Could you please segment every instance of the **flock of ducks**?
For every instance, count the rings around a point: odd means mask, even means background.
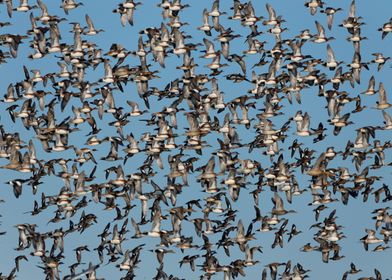
[[[314,237],[299,249],[304,252],[317,252],[324,263],[343,259],[341,240],[348,237],[338,219],[334,203],[348,205],[350,200],[374,201],[378,207],[373,211],[375,227],[363,229],[366,234],[360,240],[365,250],[379,252],[389,249],[388,242],[392,234],[391,193],[387,183],[376,171],[391,172],[387,155],[392,142],[379,140],[377,135],[391,136],[392,122],[386,87],[372,75],[365,91],[360,83],[362,71],[383,71],[391,58],[375,52],[373,59],[365,62],[361,55],[363,19],[357,15],[355,0],[336,9],[319,0],[309,0],[302,9],[312,15],[326,14],[327,24],[317,21],[294,37],[287,38],[284,18],[269,3],[265,11],[256,11],[251,2],[232,1],[230,11],[221,9],[219,0],[211,1],[200,15],[201,22],[194,27],[179,19],[184,10],[193,8],[179,0],[162,0],[157,6],[162,12],[162,25],[139,30],[137,50],[128,50],[118,43],[113,43],[109,50],[102,49],[90,39],[105,30],[99,29],[88,14],[79,22],[71,22],[73,41],[68,41],[59,30],[68,24],[67,16],[75,9],[82,9],[83,3],[70,0],[61,0],[64,17],[53,14],[42,0],[33,1],[21,0],[18,7],[12,0],[1,0],[10,21],[0,23],[0,62],[3,70],[8,62],[19,57],[21,48],[30,48],[30,59],[37,60],[49,57],[57,59],[58,71],[51,73],[22,66],[24,79],[2,86],[5,93],[0,103],[7,108],[0,121],[20,124],[35,137],[22,140],[22,134],[3,124],[0,128],[0,154],[3,172],[13,171],[16,177],[6,184],[17,199],[30,187],[35,198],[30,216],[51,212],[56,213],[47,223],[58,227],[48,231],[32,223],[17,224],[19,255],[12,270],[1,274],[0,279],[15,279],[27,260],[35,262],[42,270],[46,279],[97,279],[108,263],[122,272],[122,279],[138,279],[143,276],[141,254],[155,254],[157,259],[156,279],[181,279],[165,271],[165,255],[174,254],[179,258],[178,267],[189,267],[193,274],[188,279],[212,279],[216,274],[226,280],[242,276],[248,279],[322,279],[317,273],[291,261],[263,264],[263,253],[300,237],[306,229],[289,221],[296,212],[288,206],[300,196],[306,197],[315,214]],[[144,14],[142,3],[127,0],[115,6],[112,12],[118,14],[122,27],[133,28],[136,13]],[[339,61],[334,53],[331,32],[338,27],[347,31],[352,61]],[[312,115],[301,106],[307,94],[315,95],[328,118],[318,124],[311,123]],[[379,117],[375,126],[356,125],[355,135],[342,136],[356,114],[362,114],[365,119],[370,110],[378,110]],[[31,25],[25,34],[4,33],[17,12],[29,17]],[[99,231],[96,242],[74,248],[67,241],[68,236],[78,234],[82,238],[87,231]],[[372,33],[372,40],[392,40],[392,17]],[[114,220],[101,227],[100,213],[89,210],[91,204],[115,214]],[[302,53],[304,46],[325,45],[325,58]],[[343,149],[331,146],[320,152],[312,149],[335,138],[345,142]],[[220,89],[227,82],[233,91],[239,85],[248,87],[248,91],[237,97]],[[163,87],[153,86],[167,69],[180,75],[165,81]],[[353,279],[361,270],[352,263],[341,279]],[[49,192],[42,191],[46,178],[60,178],[58,185],[52,185]],[[233,53],[230,49],[231,42],[239,40],[245,43],[241,52]],[[239,216],[242,211],[255,211],[254,219],[247,222]],[[260,275],[246,275],[247,267],[261,265]],[[376,267],[371,275],[360,279],[385,279]],[[73,249],[76,257],[68,269],[63,263]],[[261,240],[269,232],[276,236],[269,246]],[[129,247],[124,241],[141,238],[143,244]],[[347,17],[336,25],[335,14],[348,11]],[[371,109],[364,105],[373,94],[378,98]],[[186,28],[195,28],[201,39],[186,34]],[[260,204],[261,196],[271,196],[272,204]],[[289,116],[286,108],[303,108]],[[227,22],[238,23],[234,29],[223,25]],[[89,73],[97,73],[101,78],[92,80]],[[130,93],[129,85],[135,86],[137,94]],[[239,71],[228,74],[225,67]],[[231,251],[236,251],[240,258],[234,259]],[[15,234],[12,229],[0,234]],[[248,158],[256,153],[259,160]],[[348,81],[350,88],[341,90]],[[118,101],[126,95],[126,103]],[[246,203],[237,203],[244,196]],[[107,149],[107,153],[101,157],[100,152]],[[88,265],[82,261],[89,257]]]

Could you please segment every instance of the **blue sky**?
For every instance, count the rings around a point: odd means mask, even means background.
[[[385,278],[392,278],[392,269],[389,264],[392,254],[390,249],[383,252],[365,252],[359,239],[366,234],[364,229],[375,227],[371,212],[377,208],[390,206],[390,202],[376,204],[372,195],[365,204],[360,198],[350,200],[347,206],[335,201],[320,217],[325,218],[333,209],[337,210],[337,224],[344,226],[342,230],[347,237],[339,241],[345,258],[339,261],[331,261],[327,264],[322,263],[320,252],[303,253],[299,249],[309,241],[314,245],[313,237],[317,230],[308,228],[314,223],[313,206],[307,206],[312,199],[309,189],[304,195],[294,198],[292,204],[284,203],[288,209],[295,209],[298,213],[289,215],[289,226],[294,223],[303,232],[281,248],[270,249],[275,234],[256,232],[252,246],[261,245],[264,253],[256,253],[255,259],[260,260],[259,264],[245,269],[247,279],[260,279],[263,267],[272,262],[284,262],[301,263],[305,269],[310,269],[310,279],[339,279],[352,261],[364,271],[357,277],[373,275],[374,268],[380,270]],[[162,21],[161,9],[156,6],[159,1],[145,1],[135,10],[134,26],[121,27],[119,15],[111,12],[119,2],[86,0],[83,7],[72,10],[67,17],[59,6],[61,1],[46,1],[50,13],[69,19],[59,25],[63,42],[73,44],[70,22],[79,22],[85,27],[84,17],[87,12],[97,27],[106,31],[87,39],[96,43],[106,53],[113,42],[120,44],[129,50],[136,50],[139,31],[149,27],[159,27]],[[24,223],[36,223],[38,232],[46,232],[61,227],[68,228],[69,220],[47,225],[47,221],[54,216],[55,207],[51,207],[34,217],[24,213],[32,210],[34,200],[39,201],[42,191],[47,195],[56,195],[63,184],[60,178],[46,176],[35,197],[26,185],[21,197],[16,199],[6,182],[16,178],[28,178],[26,174],[0,169],[1,179],[0,197],[7,202],[0,204],[1,221],[0,230],[8,233],[0,237],[0,270],[5,275],[12,269],[16,255],[29,253],[31,249],[21,252],[14,250],[18,244],[18,233],[14,225]],[[382,125],[383,120],[381,111],[374,109],[378,96],[362,96],[362,102],[369,108],[358,114],[352,114],[350,119],[356,124],[346,128],[337,136],[333,136],[333,129],[327,123],[326,99],[317,96],[317,86],[302,91],[302,104],[282,102],[284,115],[274,118],[277,128],[299,110],[310,113],[312,128],[322,121],[327,129],[327,139],[314,145],[311,137],[298,139],[319,154],[331,145],[337,150],[343,150],[348,140],[355,140],[355,128],[373,125]],[[312,17],[302,1],[270,1],[278,15],[282,15],[286,22],[282,25],[289,29],[282,34],[282,38],[291,38],[299,34],[301,30],[310,29],[312,35],[316,33],[315,19],[326,28],[327,35],[337,38],[330,43],[338,59],[348,64],[352,61],[353,51],[346,29],[337,26],[348,16],[350,1],[327,1],[326,6],[340,7],[344,10],[336,14],[332,30],[327,30],[326,17],[323,13]],[[386,0],[373,2],[357,0],[357,14],[363,17],[362,35],[369,38],[361,42],[362,60],[366,62],[373,60],[372,53],[381,52],[386,56],[391,56],[391,34],[381,41],[381,33],[376,30],[391,17],[392,2]],[[70,273],[67,267],[75,261],[73,249],[86,243],[92,251],[83,253],[84,268],[89,262],[98,263],[97,253],[93,250],[99,243],[97,236],[115,216],[115,211],[103,211],[104,205],[90,203],[84,211],[98,215],[98,222],[83,233],[72,233],[65,238],[65,257],[61,270],[61,278]],[[32,52],[27,39],[20,47],[17,58],[0,65],[0,92],[5,93],[8,85],[24,79],[22,64],[29,69],[40,69],[43,74],[58,71],[57,60],[53,54],[38,60],[30,60],[26,57]],[[123,250],[131,249],[143,243],[147,244],[142,253],[136,279],[151,279],[159,266],[154,253],[147,251],[157,246],[160,240],[147,237],[138,240],[130,239],[133,229],[129,223]],[[75,153],[71,150],[60,153],[45,154],[33,131],[27,131],[18,119],[15,124],[11,122],[5,109],[9,104],[0,103],[1,123],[7,132],[19,132],[25,142],[32,138],[40,158],[47,160],[55,158],[73,158]],[[192,5],[180,13],[180,18],[190,24],[181,29],[193,37],[188,42],[201,43],[205,33],[196,29],[202,22],[202,12],[204,8],[211,9],[212,1],[183,1]],[[384,84],[387,92],[391,92],[391,67],[388,61],[380,72],[374,64],[362,71],[361,84],[352,89],[347,82],[342,88],[354,97],[366,90],[369,77],[375,75],[377,87],[381,80]],[[165,272],[186,279],[197,279],[202,272],[192,273],[188,266],[179,267],[178,262],[185,255],[202,254],[196,248],[182,253],[176,248],[176,253],[165,255]],[[237,64],[226,67],[218,82],[226,102],[245,94],[253,85],[248,83],[233,84],[225,79],[223,75],[241,72]],[[180,77],[182,73],[174,67],[182,64],[182,59],[172,55],[166,59],[166,68],[162,69],[149,58],[153,70],[159,70],[160,79],[153,80],[150,85],[163,89],[174,77]],[[250,183],[241,193],[239,201],[232,203],[234,209],[239,210],[237,218],[242,219],[246,228],[255,215],[250,191],[254,190],[254,184]],[[11,21],[14,25],[0,29],[1,33],[23,34],[30,28],[28,13],[14,12],[11,20],[7,18],[5,4],[0,9],[1,21]],[[232,29],[241,37],[233,41],[230,47],[232,53],[239,53],[246,48],[245,38],[249,31],[244,29],[239,22],[229,21],[226,14],[221,19],[221,24]],[[21,270],[17,273],[18,279],[43,279],[42,270],[36,266],[42,264],[38,258],[29,256],[29,262],[21,262]],[[181,205],[191,199],[207,197],[196,180],[198,173],[190,175],[190,184],[178,198],[177,205]],[[115,103],[127,108],[126,100],[136,101],[145,109],[134,84],[130,83],[124,89],[124,93],[116,92]],[[145,115],[131,120],[124,130],[124,134],[132,133],[138,138],[146,131],[154,132],[140,121]],[[118,279],[125,274],[112,264],[106,265],[107,257],[96,275],[107,279]],[[326,60],[326,44],[305,43],[302,53]],[[259,148],[250,154],[244,148],[238,150],[241,158],[259,161],[264,168],[269,168],[270,162]],[[205,149],[195,167],[204,166],[217,146],[217,133],[205,138],[213,147]],[[79,147],[84,146],[89,128],[87,124],[82,124],[79,131],[70,136],[69,142]],[[383,178],[375,184],[375,189],[391,180],[391,167],[383,167],[370,173]],[[272,209],[271,193],[268,189],[260,195],[260,206],[263,216]],[[116,134],[115,128],[106,126],[114,117],[107,115],[97,125],[102,129],[99,138]],[[161,155],[166,167],[162,171],[155,165],[157,173],[154,181],[164,185],[169,171],[167,160],[168,152]],[[237,247],[233,247],[230,259],[219,249],[217,256],[222,265],[244,256]],[[139,155],[129,159],[124,168],[125,173],[135,172],[146,157]],[[243,143],[249,143],[256,135],[254,130],[238,126],[237,130]],[[296,137],[294,123],[288,132],[289,138],[281,145],[285,159],[289,159],[288,147]],[[174,100],[157,101],[153,96],[149,113],[160,111]],[[206,66],[210,61],[199,58],[201,52],[192,52],[199,66],[197,73],[210,73]],[[192,223],[183,222],[183,232],[184,236],[194,236],[195,243],[201,246],[202,240],[195,236]],[[85,78],[94,82],[104,76],[103,64],[94,71],[89,70]],[[266,49],[273,48],[273,36],[266,32],[266,28],[260,24],[259,29],[265,32],[257,38],[267,41]],[[114,164],[110,162],[99,161],[96,180],[102,182],[105,169]],[[353,163],[336,158],[329,167],[348,166],[351,173],[356,172]],[[257,15],[267,17],[264,1],[252,1]],[[103,143],[94,154],[97,159],[108,154],[110,143]],[[298,181],[302,189],[310,186],[309,177],[298,174]],[[377,131],[377,138],[384,142],[391,139],[390,131]],[[140,219],[140,202],[136,200],[130,216]],[[233,1],[221,1],[221,9],[231,15],[230,5]],[[189,126],[180,111],[179,116],[179,130]],[[245,58],[248,66],[252,65],[260,59],[258,55]],[[90,162],[78,169],[89,173],[95,165]],[[68,111],[62,113],[55,111],[58,121],[73,113]],[[128,57],[125,64],[136,65],[139,60],[135,57]],[[66,109],[70,110],[71,105],[80,106],[80,100],[73,100]],[[343,112],[354,110],[354,104],[347,104]],[[162,228],[170,228],[170,219],[162,222]],[[268,72],[267,65],[257,70],[257,74]],[[221,237],[217,234],[208,238],[215,242]],[[390,162],[391,151],[386,151],[386,162]],[[329,78],[335,73],[323,68]],[[71,220],[78,222],[81,210]],[[212,279],[222,279],[223,275],[219,272]],[[146,232],[151,228],[149,223],[141,229]],[[192,214],[193,218],[202,216],[201,212]],[[6,164],[8,160],[0,159],[0,165]],[[369,158],[363,166],[374,163]],[[215,214],[211,214],[211,220],[220,218]],[[187,151],[188,156],[196,156],[193,152]],[[40,10],[33,10],[34,15],[39,15]],[[175,142],[180,143],[186,138],[182,137]],[[227,110],[218,117],[223,119]],[[250,79],[250,66],[247,74]],[[220,44],[214,43],[218,50]],[[146,190],[152,190],[148,184]],[[337,192],[336,198],[341,199]],[[256,223],[254,229],[260,226]]]

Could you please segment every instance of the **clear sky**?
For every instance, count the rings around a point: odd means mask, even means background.
[[[299,263],[306,269],[312,270],[308,273],[310,279],[340,279],[353,261],[363,272],[348,279],[374,275],[374,268],[380,270],[385,278],[392,278],[391,249],[380,252],[365,251],[359,239],[366,234],[365,229],[375,227],[371,212],[377,208],[391,206],[391,202],[375,204],[373,194],[365,204],[360,196],[356,199],[351,197],[347,206],[339,201],[328,205],[328,209],[321,214],[321,220],[333,210],[337,210],[337,224],[343,226],[342,232],[347,237],[339,241],[344,259],[322,263],[320,252],[301,253],[300,248],[307,243],[318,244],[312,239],[318,230],[310,227],[314,222],[313,206],[307,206],[312,200],[309,177],[296,173],[300,187],[309,190],[302,195],[294,198],[292,204],[285,203],[286,209],[295,209],[297,213],[286,216],[289,220],[288,229],[293,223],[303,232],[288,243],[286,235],[284,247],[271,249],[274,238],[274,232],[264,233],[256,231],[251,246],[262,246],[263,253],[256,252],[255,257],[261,263],[245,268],[246,279],[260,279],[264,266],[272,262],[286,262]],[[6,182],[18,178],[28,178],[28,175],[0,168],[0,197],[6,201],[0,204],[0,231],[7,231],[5,235],[0,236],[0,271],[6,276],[14,265],[14,258],[21,254],[28,255],[28,262],[22,262],[16,279],[43,279],[44,273],[38,266],[42,265],[40,258],[29,256],[31,249],[21,252],[14,249],[18,247],[18,232],[14,225],[25,223],[38,224],[37,231],[46,232],[59,228],[68,229],[69,219],[55,224],[46,224],[54,215],[56,209],[53,205],[34,217],[25,212],[33,210],[34,200],[39,201],[43,191],[47,196],[57,194],[63,185],[62,179],[54,176],[45,176],[37,194],[33,196],[29,187],[24,185],[22,196],[16,199],[11,188]],[[90,16],[96,28],[106,30],[95,36],[82,38],[93,42],[106,53],[114,42],[132,51],[136,50],[139,31],[152,27],[160,28],[162,19],[158,1],[147,0],[137,7],[134,17],[134,26],[121,26],[119,14],[111,13],[120,1],[85,0],[82,6],[70,11],[67,16],[60,7],[61,1],[45,0],[49,13],[68,20],[59,24],[63,43],[73,44],[72,22],[78,22],[85,27],[85,13]],[[299,138],[305,147],[316,150],[318,155],[331,145],[338,151],[343,151],[348,140],[355,141],[356,129],[361,127],[382,125],[383,120],[381,111],[374,109],[378,96],[362,96],[362,103],[368,107],[364,112],[351,115],[350,119],[355,124],[346,128],[337,136],[333,136],[333,129],[327,122],[326,100],[317,96],[317,86],[302,91],[302,104],[282,102],[284,115],[274,118],[274,123],[279,127],[299,110],[310,113],[312,129],[322,122],[327,129],[327,139],[314,145],[311,137]],[[353,47],[346,39],[349,35],[346,29],[338,26],[348,15],[350,1],[326,1],[325,6],[340,7],[344,10],[336,14],[332,30],[328,30],[326,15],[318,13],[312,17],[302,0],[268,1],[286,21],[281,25],[289,29],[282,34],[282,39],[292,38],[307,28],[312,34],[316,33],[316,20],[324,25],[327,35],[337,38],[330,42],[338,61],[344,61],[345,71],[353,56]],[[381,33],[376,30],[391,18],[392,2],[388,0],[369,1],[357,0],[357,15],[363,17],[362,36],[369,38],[361,42],[362,61],[369,62],[374,59],[373,53],[381,52],[386,56],[391,56],[392,33],[381,41]],[[75,262],[75,247],[88,244],[90,252],[84,252],[79,272],[91,262],[96,265],[99,261],[95,249],[100,243],[97,234],[101,233],[108,222],[112,222],[116,215],[115,211],[104,211],[104,205],[91,202],[84,210],[97,216],[99,221],[81,234],[77,232],[68,235],[65,239],[65,256],[60,271],[61,278],[69,274],[68,266]],[[5,94],[9,84],[24,80],[23,65],[30,69],[39,69],[43,74],[59,71],[56,55],[52,54],[40,59],[32,60],[27,58],[32,51],[28,38],[19,46],[18,57],[0,65],[0,94]],[[159,266],[154,253],[150,252],[159,244],[159,239],[148,237],[136,240],[130,238],[134,231],[130,223],[123,246],[124,252],[141,244],[146,244],[141,254],[141,261],[136,272],[136,279],[150,279],[154,277]],[[12,123],[6,109],[10,105],[0,102],[1,124],[7,132],[18,132],[26,143],[33,138],[39,159],[71,158],[75,156],[72,150],[48,154],[43,151],[34,131],[25,129],[20,119]],[[191,5],[180,13],[180,19],[190,24],[180,29],[192,36],[187,42],[203,44],[204,33],[196,28],[202,25],[202,12],[204,8],[211,9],[212,0],[183,0],[182,3]],[[355,97],[367,89],[369,77],[375,76],[377,88],[379,82],[383,82],[388,94],[391,90],[391,65],[389,60],[380,72],[374,63],[362,71],[361,84],[351,88],[347,82],[340,90],[348,91],[350,97]],[[154,79],[149,85],[163,89],[170,82],[183,74],[175,67],[182,64],[182,58],[172,54],[166,60],[164,69],[154,62],[151,55],[147,58],[152,70],[158,70],[159,79]],[[204,254],[196,249],[190,249],[184,253],[172,246],[175,254],[166,254],[164,272],[186,279],[198,279],[202,271],[192,272],[186,264],[180,270],[178,262],[186,255]],[[241,72],[237,64],[231,63],[217,79],[226,102],[244,94],[254,86],[247,82],[233,83],[225,79],[224,75]],[[241,218],[246,228],[255,216],[251,191],[255,189],[255,177],[241,192],[239,200],[231,205],[238,211],[234,226]],[[227,19],[232,1],[221,0],[220,9],[228,14],[221,16],[221,24],[242,36],[232,41],[230,48],[232,53],[240,53],[247,48],[245,40],[249,31],[238,22]],[[124,130],[125,135],[132,132],[138,140],[144,132],[155,132],[141,121],[170,104],[173,100],[158,100],[153,96],[148,114],[131,120]],[[8,18],[5,5],[0,5],[0,21],[10,21],[13,25],[0,28],[0,33],[25,34],[30,28],[29,13],[14,12],[12,19]],[[192,199],[208,197],[196,181],[198,173],[190,174],[189,186],[178,196],[177,207]],[[124,89],[124,94],[116,90],[115,97],[116,105],[129,109],[126,100],[137,101],[144,110],[143,101],[138,97],[135,84],[129,83]],[[105,261],[97,271],[97,278],[120,279],[124,274],[113,263],[106,265],[109,258],[105,257]],[[307,42],[302,49],[303,53],[323,60],[327,58],[326,45]],[[272,164],[259,148],[250,153],[244,148],[238,150],[240,158],[257,160],[266,169]],[[207,163],[212,152],[219,147],[216,138],[223,138],[215,133],[205,138],[212,147],[206,149],[194,167],[199,167]],[[116,130],[107,124],[115,119],[107,113],[102,121],[95,118],[100,129],[99,138],[116,135]],[[72,133],[68,142],[79,147],[85,147],[86,135],[91,129],[84,123],[78,132]],[[381,180],[373,184],[376,189],[392,180],[390,165],[377,170],[371,170],[370,175],[382,176]],[[168,171],[167,152],[162,154],[164,169],[153,166],[157,173],[153,180],[164,188]],[[272,208],[272,192],[267,188],[260,195],[260,208],[265,216]],[[231,249],[232,254],[228,258],[220,248],[216,256],[223,265],[245,256],[236,246]],[[285,160],[289,161],[290,155],[288,148],[296,136],[293,122],[285,142],[280,144]],[[145,155],[137,155],[124,165],[124,170],[127,174],[135,172],[145,159]],[[210,73],[206,65],[211,61],[199,58],[203,54],[197,50],[193,55],[198,66],[197,74]],[[99,161],[95,182],[105,182],[104,169],[120,163]],[[264,32],[257,39],[267,42],[265,48],[270,50],[274,44],[274,37],[267,32],[267,27],[259,23],[259,29]],[[242,143],[249,143],[256,135],[255,130],[237,126]],[[196,236],[192,224],[184,220],[182,233],[186,236],[193,236],[196,244],[203,245],[202,239]],[[103,64],[94,71],[88,70],[85,79],[93,83],[104,76]],[[71,105],[80,106],[80,100],[72,100],[63,114],[57,109],[55,118],[59,121],[72,114]],[[264,1],[252,1],[257,16],[268,17]],[[351,173],[357,172],[349,159],[343,162],[338,156],[329,167],[347,166]],[[247,78],[251,78],[251,66],[260,60],[260,54],[245,58],[248,67]],[[103,143],[94,154],[96,159],[105,156],[110,148],[109,143]],[[382,143],[391,139],[390,131],[377,130],[376,136]],[[130,217],[140,220],[140,201],[134,200],[136,207],[131,210]],[[189,126],[181,111],[178,116],[180,132]],[[90,162],[78,168],[89,174],[95,165]],[[138,58],[129,56],[124,64],[137,65]],[[171,229],[170,218],[162,223],[162,229]],[[258,74],[268,72],[268,65],[256,70]],[[345,106],[344,113],[355,109],[352,103]],[[386,150],[386,163],[391,162],[391,152]],[[79,210],[72,219],[76,224],[81,214]],[[216,241],[221,237],[220,233],[210,237],[211,241]],[[256,109],[263,108],[262,99],[258,99]],[[203,217],[201,211],[192,214],[192,218]],[[217,273],[212,279],[223,279],[223,273]],[[321,68],[329,78],[335,73]],[[373,155],[362,166],[373,164]],[[210,219],[221,219],[217,214],[211,214]],[[7,159],[0,159],[0,166],[8,163]],[[167,206],[162,206],[165,215],[169,214]],[[258,112],[252,109],[250,114],[253,118]],[[176,142],[181,143],[186,139],[183,135]],[[188,156],[197,156],[194,152],[186,151]],[[150,223],[141,230],[150,231]],[[218,116],[221,121],[228,109]],[[261,223],[255,223],[253,230],[258,229]],[[33,10],[35,16],[40,15],[40,10]],[[214,31],[210,41],[218,34]],[[195,263],[202,265],[202,258]],[[147,184],[146,191],[153,189]],[[336,193],[335,197],[340,200],[340,194]],[[49,251],[52,243],[47,241]],[[184,101],[182,108],[188,109]],[[216,50],[220,45],[215,42]],[[54,97],[48,97],[47,103]],[[116,223],[121,226],[122,221]]]

